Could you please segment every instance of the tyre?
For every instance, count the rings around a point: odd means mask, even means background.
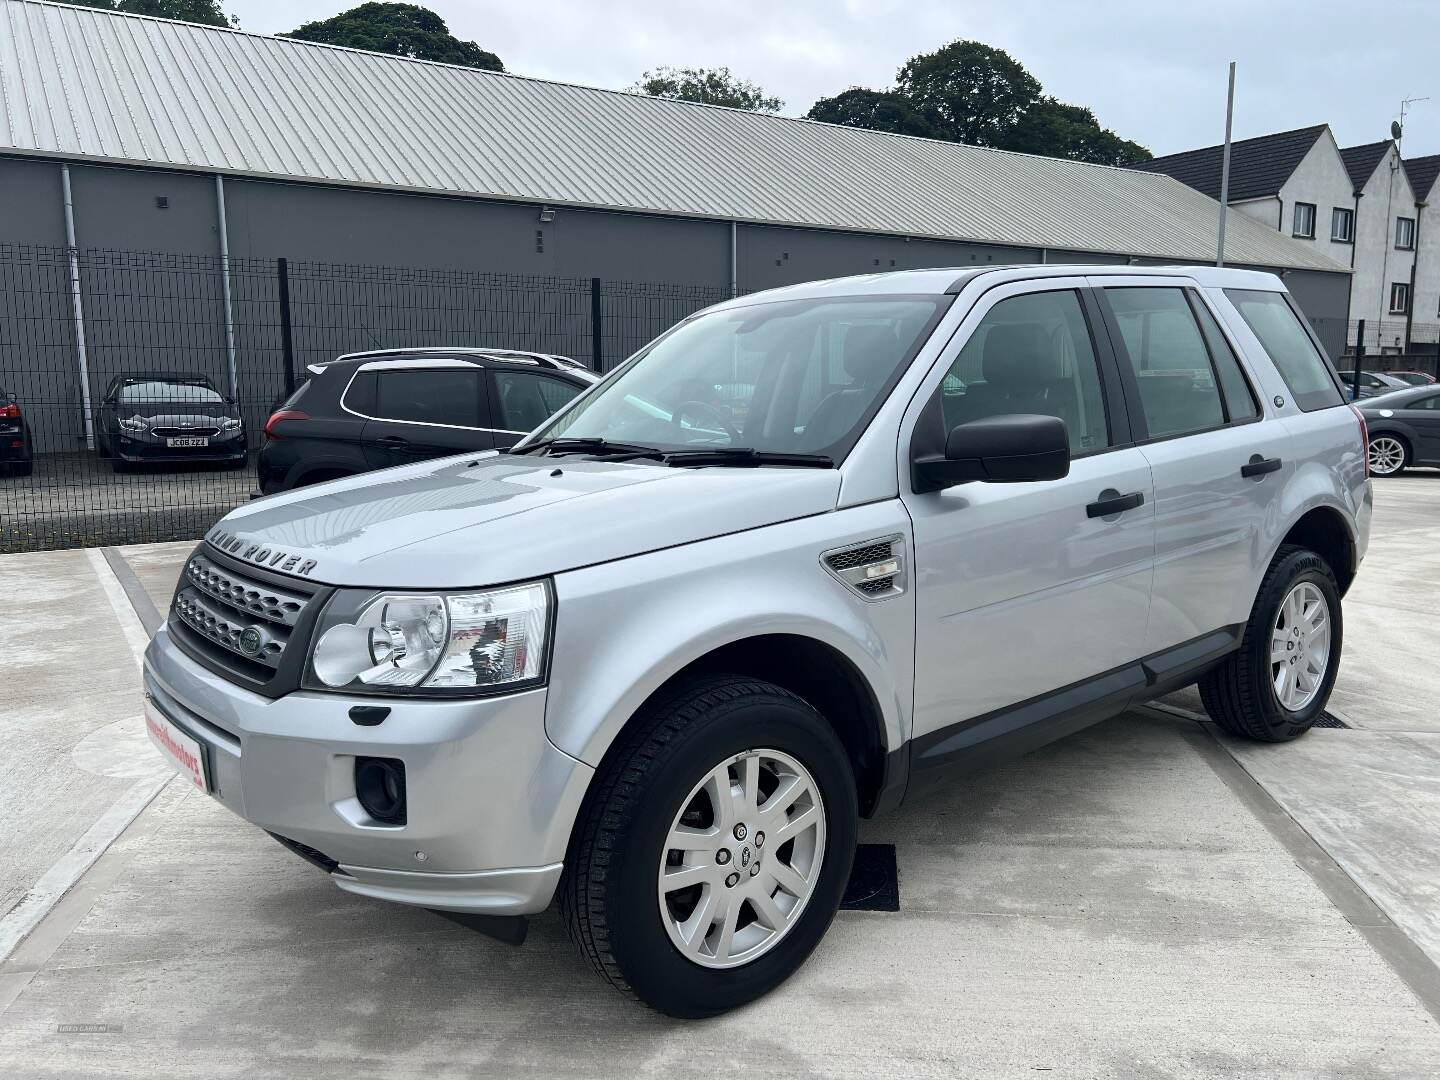
[[[842,898],[854,854],[857,812],[855,782],[847,754],[829,725],[809,704],[778,686],[749,678],[717,676],[687,683],[647,705],[597,777],[577,828],[559,897],[567,928],[587,960],[604,979],[661,1012],[686,1019],[715,1015],[758,998],[782,982],[804,962],[826,931]]]
[[[1323,558],[1305,547],[1282,546],[1263,579],[1238,650],[1200,681],[1200,693],[1208,715],[1221,727],[1234,734],[1268,742],[1288,741],[1308,731],[1325,707],[1334,684],[1342,645],[1343,620],[1338,587],[1331,569]]]
[[[19,461],[10,466],[10,475],[17,477],[27,477],[32,475],[33,471],[33,458]]]
[[[1375,476],[1388,476],[1397,474],[1410,464],[1411,454],[1407,441],[1401,437],[1387,432],[1371,435],[1368,446],[1369,472]]]

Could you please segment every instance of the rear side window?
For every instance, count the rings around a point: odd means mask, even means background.
[[[565,381],[528,372],[497,371],[493,372],[496,386],[495,401],[498,427],[513,432],[528,432],[539,426],[580,392],[580,388]]]
[[[1299,408],[1308,411],[1342,404],[1341,394],[1331,374],[1329,365],[1282,294],[1264,291],[1227,289],[1225,293],[1265,349]]]
[[[1123,287],[1104,290],[1123,338],[1124,350],[1135,376],[1148,435],[1156,439],[1218,428],[1225,423],[1225,414],[1207,346],[1181,287]]]
[[[379,371],[376,383],[375,417],[388,420],[476,428],[482,427],[480,415],[480,374],[478,370],[432,369],[430,370]]]
[[[1212,362],[1218,375],[1230,422],[1235,422],[1256,418],[1259,414],[1258,404],[1236,356],[1207,307],[1192,294],[1192,307],[1210,352]]]

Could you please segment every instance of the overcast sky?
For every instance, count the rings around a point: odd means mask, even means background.
[[[738,0],[701,4],[675,0],[419,0],[445,17],[453,33],[500,55],[509,72],[612,88],[626,88],[645,70],[659,66],[726,66],[782,98],[788,115],[803,115],[815,100],[855,85],[884,88],[906,58],[963,37],[1006,49],[1061,100],[1091,107],[1103,125],[1162,154],[1222,141],[1226,64],[1238,60],[1235,138],[1330,122],[1341,147],[1385,138],[1403,98],[1434,96],[1411,107],[1404,148],[1407,157],[1440,153],[1440,6],[1432,0],[1291,0],[1206,0],[1196,3],[1135,0]],[[275,34],[355,5],[356,0],[221,0],[222,9],[239,17],[242,29]]]

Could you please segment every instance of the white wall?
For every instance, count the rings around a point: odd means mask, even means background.
[[[1313,245],[1318,252],[1345,266],[1351,265],[1354,243],[1332,241],[1332,211],[1337,208],[1354,210],[1355,202],[1352,184],[1334,139],[1327,127],[1281,189],[1282,211],[1280,229],[1286,235],[1293,235],[1295,207],[1297,203],[1308,203],[1316,206],[1315,239],[1301,242]],[[1352,305],[1351,319],[1355,318]]]
[[[1232,200],[1230,206],[1272,228],[1278,229],[1281,206],[1277,198],[1272,196],[1263,198],[1237,202]]]
[[[1414,325],[1413,340],[1420,342],[1433,342],[1437,340],[1437,326],[1440,322],[1440,203],[1433,202],[1419,214],[1420,232],[1416,255],[1417,263],[1414,308]]]
[[[1359,209],[1350,317],[1352,321],[1364,318],[1367,322],[1367,348],[1373,352],[1379,334],[1379,344],[1386,349],[1403,348],[1406,315],[1389,312],[1390,284],[1398,282],[1410,282],[1415,252],[1394,248],[1396,218],[1417,216],[1414,196],[1393,144],[1364,186]]]

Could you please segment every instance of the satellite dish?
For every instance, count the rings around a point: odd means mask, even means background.
[[[1390,129],[1392,139],[1399,140],[1402,135],[1402,129],[1401,124],[1397,121],[1392,121]]]

